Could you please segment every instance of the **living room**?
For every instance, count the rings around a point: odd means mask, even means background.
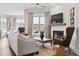
[[[78,56],[79,54],[79,50],[78,52],[79,46],[79,38],[78,40],[79,34],[79,23],[78,25],[79,21],[78,19],[79,13],[79,9],[78,5],[79,5],[78,3],[0,3],[0,34],[0,56],[30,56],[28,55],[35,56]],[[70,41],[65,41],[67,39]],[[54,39],[57,39],[57,42],[56,40]],[[56,43],[54,42],[56,41]],[[66,44],[63,44],[64,43]]]

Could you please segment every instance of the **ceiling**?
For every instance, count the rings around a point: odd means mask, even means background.
[[[49,9],[49,10],[54,7],[56,6],[68,4],[66,3],[39,3],[39,6],[41,7],[36,7],[36,4],[38,3],[0,3],[0,16],[9,15],[16,15],[14,16],[19,15],[24,15],[24,10],[27,9],[34,9],[38,10],[45,9]]]
[[[35,8],[36,4],[37,3],[0,3],[0,15],[24,15],[24,9],[30,9],[37,8],[36,6]],[[40,3],[39,5],[43,7],[41,8],[49,8],[49,9],[55,6],[57,4],[53,3],[54,4],[48,3]]]

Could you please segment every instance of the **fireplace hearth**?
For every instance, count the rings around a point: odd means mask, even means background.
[[[64,31],[53,31],[53,39],[56,39],[61,40],[64,35]]]

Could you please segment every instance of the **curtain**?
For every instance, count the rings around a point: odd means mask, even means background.
[[[12,17],[6,17],[7,21],[7,30],[8,32],[11,28],[15,28],[16,26],[16,18]]]
[[[33,18],[33,14],[34,13],[30,12],[28,14],[28,33],[31,37],[32,33],[32,28]]]
[[[12,20],[13,23],[11,24],[14,26],[12,26],[15,30],[17,26],[16,25],[16,21],[17,21],[15,17],[13,17]]]
[[[9,31],[10,30],[11,22],[9,17],[5,18],[7,19],[7,31]]]
[[[51,31],[50,20],[50,12],[45,12],[45,27],[46,31],[45,29],[46,35],[46,37],[51,38]]]

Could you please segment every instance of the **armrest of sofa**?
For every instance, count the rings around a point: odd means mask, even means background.
[[[29,45],[29,43],[32,47],[32,45],[36,45],[36,41],[33,39],[29,38],[29,36],[26,36],[19,34],[18,41],[18,43],[20,46],[23,45],[27,45],[25,44]],[[21,45],[20,45],[20,44],[21,44]]]
[[[29,48],[30,46],[34,47],[33,46],[35,47],[36,45],[36,41],[32,39],[27,39],[26,37],[26,39],[22,37],[21,39],[21,36],[18,40],[18,44],[21,48],[22,45],[23,48],[25,44],[26,47],[28,44]]]
[[[39,50],[36,44],[36,41],[32,39],[29,39],[22,38],[18,39],[18,48],[19,54],[25,53],[26,54],[35,52]]]

